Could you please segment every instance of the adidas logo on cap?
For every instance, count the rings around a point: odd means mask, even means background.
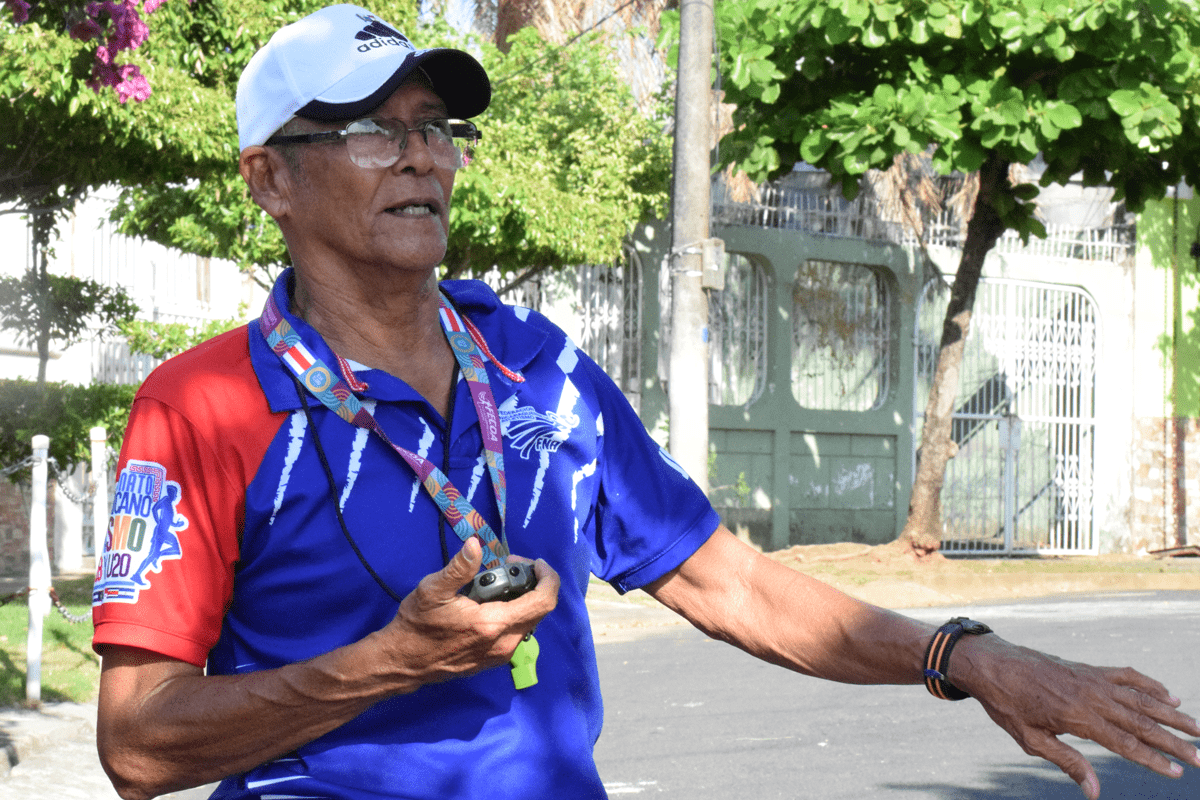
[[[361,52],[368,52],[372,49],[386,46],[397,45],[412,50],[416,50],[410,41],[401,33],[380,20],[359,14],[359,18],[368,23],[362,30],[355,34],[355,39],[366,42],[356,48]]]

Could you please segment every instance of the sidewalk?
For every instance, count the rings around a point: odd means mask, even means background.
[[[18,708],[0,709],[0,745],[5,755],[0,761],[0,800],[120,800],[100,765],[95,743],[96,706],[92,704],[50,703],[36,711]],[[161,796],[166,800],[206,800],[216,785],[212,785]]]

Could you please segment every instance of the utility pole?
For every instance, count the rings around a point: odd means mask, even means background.
[[[708,308],[703,286],[705,246],[709,240],[712,121],[711,71],[713,46],[713,0],[683,0],[680,5],[680,37],[675,110],[671,256],[670,260],[671,308],[671,335],[668,371],[669,450],[672,456],[707,494],[708,487],[708,338]]]

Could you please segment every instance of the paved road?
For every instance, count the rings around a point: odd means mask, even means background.
[[[807,679],[758,661],[689,629],[678,629],[638,642],[618,643],[598,648],[606,705],[606,728],[595,753],[602,777],[612,798],[637,795],[664,800],[764,800],[771,798],[950,800],[1076,800],[1082,796],[1073,783],[1056,769],[1026,756],[972,701],[949,703],[934,700],[920,687],[856,687]],[[1200,715],[1200,682],[1196,678],[1200,639],[1200,597],[1195,593],[1142,593],[954,609],[991,623],[1005,638],[1076,660],[1134,666],[1162,680],[1181,698],[1188,713]],[[1171,781],[1107,755],[1097,746],[1071,739],[1089,754],[1094,754],[1105,800],[1197,800],[1200,796],[1200,770],[1192,769],[1179,781]],[[946,608],[906,612],[934,623],[952,615]]]
[[[971,701],[953,704],[935,701],[920,687],[854,687],[808,679],[762,663],[685,627],[647,627],[640,639],[601,642],[598,651],[606,701],[606,727],[597,750],[598,765],[612,799],[638,794],[649,800],[765,800],[772,798],[931,800],[1078,800],[1078,789],[1057,770],[1030,759]],[[1200,593],[1138,593],[950,609],[923,609],[907,612],[935,623],[961,611],[988,622],[1008,639],[1085,662],[1133,665],[1161,679],[1184,701],[1185,710],[1200,715],[1200,681],[1196,681],[1196,657],[1200,652]],[[0,800],[118,800],[99,767],[92,741],[76,737],[26,759],[0,780]],[[1106,800],[1197,800],[1200,796],[1200,770],[1189,770],[1181,781],[1169,781],[1105,755],[1093,745],[1080,745],[1095,756]],[[208,793],[195,790],[169,795],[170,800],[202,800]]]

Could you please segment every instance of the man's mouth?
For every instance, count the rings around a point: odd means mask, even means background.
[[[403,216],[422,217],[435,215],[436,211],[431,204],[413,204],[409,205],[395,206],[387,209],[387,212],[396,215]]]

